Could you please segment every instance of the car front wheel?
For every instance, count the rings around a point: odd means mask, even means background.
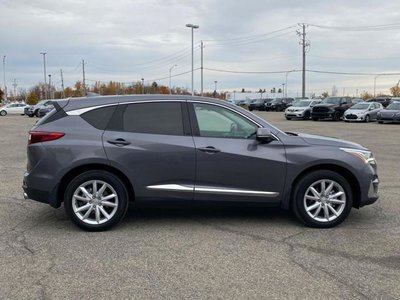
[[[324,228],[334,227],[344,221],[350,212],[353,202],[350,184],[344,177],[337,173],[327,170],[321,170],[312,172],[302,177],[296,186],[292,206],[294,212],[298,219],[306,225],[311,227]]]
[[[6,116],[7,114],[7,112],[3,110],[1,111],[0,112],[1,117],[2,116]]]
[[[124,183],[116,176],[109,172],[98,170],[94,170],[83,173],[74,178],[69,184],[65,192],[64,203],[66,213],[73,222],[81,228],[88,231],[101,231],[109,229],[123,219],[128,207],[128,194]]]

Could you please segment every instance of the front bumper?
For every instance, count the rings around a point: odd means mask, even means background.
[[[346,115],[344,115],[343,118],[346,121],[353,121],[358,122],[356,121],[362,122],[360,121],[365,121],[365,116],[363,115],[359,116],[355,115],[353,115],[357,117],[350,116],[352,117],[349,116],[349,117]]]
[[[326,119],[327,118],[333,118],[334,112],[312,112],[312,118]]]
[[[304,111],[300,112],[285,112],[285,116],[291,118],[303,118],[304,116]]]

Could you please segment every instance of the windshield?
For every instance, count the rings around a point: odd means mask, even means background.
[[[393,103],[389,105],[388,105],[387,109],[390,110],[400,110],[400,102],[395,102]]]
[[[264,103],[265,100],[263,99],[259,99],[255,102],[258,103]]]
[[[368,109],[370,105],[371,104],[365,103],[358,103],[354,105],[350,108],[353,109]]]
[[[296,103],[296,107],[308,107],[311,101],[303,100],[300,101]]]
[[[340,97],[329,97],[325,99],[324,98],[323,103],[334,104],[340,104]]]
[[[283,100],[279,98],[275,99],[271,102],[275,104],[275,103],[279,103]]]

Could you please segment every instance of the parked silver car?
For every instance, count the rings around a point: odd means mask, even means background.
[[[351,107],[347,110],[345,112],[343,118],[345,122],[352,121],[361,121],[368,122],[377,119],[377,115],[379,111],[380,111],[384,108],[381,103],[375,102],[359,102]]]
[[[293,118],[300,118],[306,120],[310,119],[311,113],[311,108],[315,105],[321,102],[320,98],[317,100],[302,100],[298,102],[297,102],[292,106],[288,107],[285,111],[285,116],[287,120],[291,120]]]

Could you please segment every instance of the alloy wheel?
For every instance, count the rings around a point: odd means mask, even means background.
[[[334,220],[340,216],[344,210],[346,205],[346,194],[344,188],[337,182],[333,180],[327,179],[323,179],[315,182],[310,185],[305,192],[303,202],[306,213],[313,219],[319,222],[329,222]]]
[[[102,224],[113,218],[118,208],[118,196],[114,188],[107,182],[100,180],[91,180],[83,183],[74,191],[72,198],[72,208],[75,215],[83,222],[87,224],[94,225]]]

